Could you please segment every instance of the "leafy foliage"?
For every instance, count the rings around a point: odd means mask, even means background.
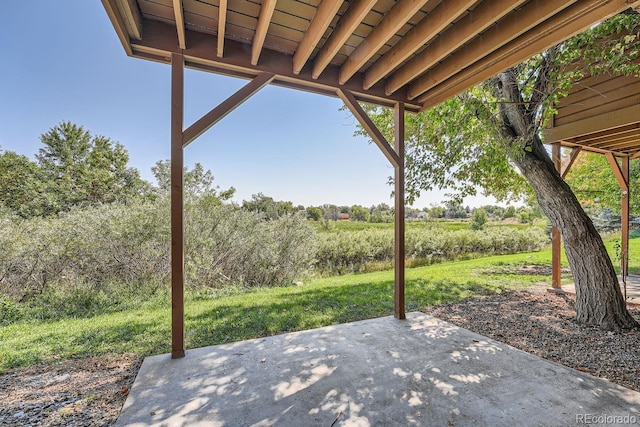
[[[55,212],[55,205],[50,182],[46,179],[36,163],[30,160],[25,156],[10,151],[0,152],[0,204],[14,213],[25,218],[48,215]]]
[[[484,103],[489,94],[483,93],[482,88],[477,88],[464,95],[452,98],[422,113],[407,115],[405,121],[405,141],[406,147],[405,174],[407,201],[410,205],[420,196],[421,192],[437,189],[448,191],[447,196],[459,203],[464,197],[476,195],[479,188],[483,189],[483,194],[493,196],[500,200],[513,200],[522,195],[526,186],[524,178],[514,170],[511,164],[506,161],[506,149],[499,139],[495,139],[495,132],[487,132],[485,118],[493,113],[491,106]],[[384,108],[364,106],[373,121],[389,141],[393,141],[393,111]],[[366,131],[360,127],[355,134],[367,136]]]
[[[492,227],[479,231],[469,230],[467,226],[463,229],[449,231],[435,224],[432,226],[408,228],[406,232],[406,252],[407,262],[411,265],[421,265],[479,255],[512,253],[542,249],[548,242],[548,238],[542,228],[534,227],[523,230],[510,227]],[[331,233],[320,233],[315,267],[321,274],[343,274],[353,272],[361,272],[392,267],[394,252],[393,229],[371,229],[356,231],[338,231]]]
[[[68,122],[62,122],[43,134],[40,139],[44,146],[35,157],[45,180],[53,185],[51,189],[55,198],[55,211],[65,211],[76,205],[121,202],[142,194],[146,188],[136,169],[127,167],[128,154],[121,144],[112,142],[109,138],[102,136],[94,136],[82,127]]]
[[[210,198],[222,202],[230,200],[236,192],[234,187],[221,191],[219,186],[214,185],[214,176],[210,170],[205,170],[203,166],[199,163],[195,163],[192,170],[185,166],[183,170],[183,199],[188,203],[203,198]],[[156,189],[162,197],[169,197],[171,188],[171,164],[170,160],[162,160],[157,162],[151,169],[157,184]]]
[[[70,210],[73,206],[98,204],[129,201],[133,198],[149,194],[150,186],[140,178],[137,170],[128,166],[128,154],[122,145],[102,136],[94,137],[82,127],[68,122],[62,122],[39,137],[43,145],[39,151],[34,162],[25,157],[12,152],[0,152],[0,203],[21,217],[26,218],[51,215]]]
[[[470,227],[473,230],[483,230],[488,220],[488,215],[485,209],[479,208],[474,210],[471,218]]]
[[[618,211],[620,210],[621,190],[608,162],[604,156],[588,153],[581,153],[574,162],[565,179],[572,188],[583,205],[588,206],[593,205]],[[631,159],[629,171],[630,185],[631,190],[640,188],[640,161]],[[640,194],[636,191],[630,191],[630,207],[632,211],[640,211]]]
[[[260,193],[252,195],[250,201],[244,200],[241,206],[248,211],[262,213],[267,219],[275,219],[283,216],[292,214],[295,210],[291,201],[275,201],[273,198]]]
[[[97,297],[117,286],[116,294],[127,289],[141,292],[144,288],[151,293],[168,284],[170,273],[170,251],[169,210],[166,200],[129,205],[115,204],[84,208],[74,208],[61,216],[26,220],[4,217],[0,219],[0,294],[16,301],[24,301],[50,291],[63,290],[77,292],[80,288]],[[188,205],[185,214],[186,225],[185,242],[185,272],[188,287],[246,286],[278,286],[290,283],[310,269],[314,254],[313,231],[302,216],[286,216],[270,222],[264,221],[262,216],[203,198],[197,203]]]

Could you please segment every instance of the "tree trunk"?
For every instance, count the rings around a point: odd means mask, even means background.
[[[504,132],[512,142],[516,140],[526,143],[521,155],[514,155],[513,160],[532,187],[537,197],[539,205],[552,224],[560,230],[576,287],[576,318],[578,322],[599,326],[604,329],[615,330],[638,327],[640,326],[627,310],[613,265],[600,236],[589,217],[585,212],[568,184],[561,178],[537,134],[532,131],[532,114],[524,105],[513,73],[505,72],[499,76],[501,83],[500,87],[505,103],[501,109]]]

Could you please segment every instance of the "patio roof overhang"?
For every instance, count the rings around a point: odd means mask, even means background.
[[[172,337],[172,357],[184,357],[184,257],[182,176],[184,147],[268,83],[341,98],[395,168],[395,262],[394,313],[397,318],[404,318],[404,111],[423,111],[556,44],[604,19],[631,7],[640,7],[639,0],[236,0],[102,0],[103,5],[128,56],[171,64],[171,129]],[[186,129],[183,122],[184,104],[183,75],[185,67],[252,80],[248,84]],[[388,142],[361,108],[359,101],[394,108],[394,141]]]
[[[357,100],[390,106],[403,101],[407,110],[414,111],[426,109],[579,32],[599,21],[638,3],[629,0],[328,0],[101,0],[127,54],[135,57],[169,63],[172,53],[183,53],[186,67],[250,79],[261,73],[275,74],[274,84],[335,96],[337,88],[351,92]]]

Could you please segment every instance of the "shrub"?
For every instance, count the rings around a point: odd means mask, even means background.
[[[474,210],[471,218],[470,227],[473,230],[479,230],[483,229],[488,220],[488,216],[486,210],[479,208]]]
[[[26,220],[0,216],[0,294],[13,301],[25,301],[41,296],[52,299],[48,304],[57,305],[52,301],[63,298],[62,307],[75,298],[73,305],[89,307],[109,304],[111,294],[131,295],[142,300],[170,282],[170,225],[168,203],[161,200],[131,205],[114,204],[88,208],[77,208],[56,217]],[[289,215],[267,222],[260,214],[247,212],[229,205],[218,205],[204,198],[187,206],[185,212],[185,274],[187,287],[219,287],[229,284],[240,286],[274,286],[290,283],[310,268],[315,254],[314,231],[302,215]]]
[[[287,285],[293,282],[295,278],[305,274],[312,266],[315,253],[315,231],[307,222],[303,214],[288,214],[267,222],[260,213],[238,209],[230,205],[208,206],[204,203],[190,205],[186,210],[185,273],[188,285],[199,287],[219,287],[229,284],[250,287]]]
[[[542,228],[536,227],[521,229],[510,227],[493,227],[480,231],[466,229],[448,230],[438,227],[426,227],[422,228],[408,228],[406,234],[406,257],[412,265],[428,264],[434,262],[457,259],[479,255],[502,254],[538,250],[542,249],[549,241]],[[331,234],[323,233],[318,235],[319,242],[316,258],[316,269],[322,274],[341,274],[368,271],[373,264],[379,269],[391,267],[394,255],[393,229],[370,229],[356,232],[343,231]]]

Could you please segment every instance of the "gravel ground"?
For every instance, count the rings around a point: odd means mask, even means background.
[[[0,375],[0,394],[2,403],[0,407],[0,426],[108,426],[114,424],[143,359],[130,355],[122,356],[110,356],[64,361],[51,365],[39,365],[13,371]]]
[[[602,378],[640,392],[640,329],[622,332],[606,332],[594,327],[584,326],[575,322],[575,298],[569,295],[556,295],[548,292],[544,286],[523,291],[511,291],[452,304],[430,307],[423,312],[459,326],[546,359]],[[640,308],[632,308],[630,313],[640,321]]]
[[[544,358],[611,381],[640,392],[640,330],[618,333],[604,332],[594,328],[578,325],[574,320],[574,302],[571,297],[548,294],[544,288],[536,288],[525,291],[511,291],[452,304],[427,308],[426,313]],[[130,355],[123,355],[64,361],[51,365],[40,365],[13,371],[0,375],[0,426],[108,426],[115,422],[141,363],[141,358]],[[631,310],[635,317],[640,319],[640,308]]]

